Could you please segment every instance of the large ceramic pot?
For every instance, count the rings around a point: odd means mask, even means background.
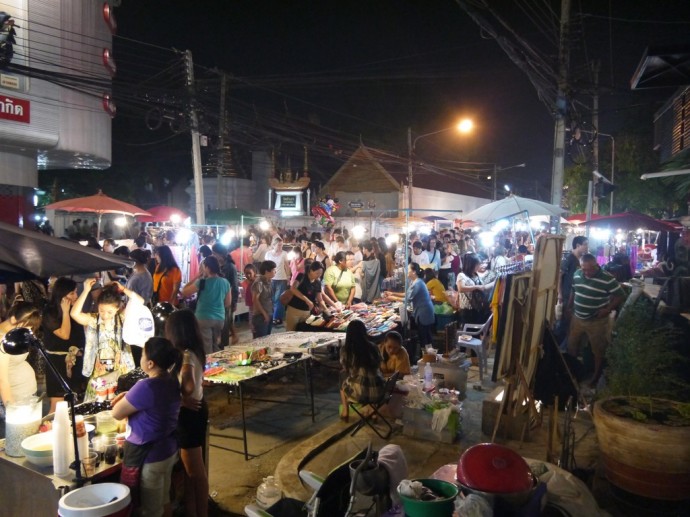
[[[669,400],[644,397],[611,397],[597,401],[594,407],[594,422],[606,477],[612,484],[626,491],[648,498],[667,500],[683,500],[688,498],[690,493],[690,427],[679,411],[680,404]],[[633,414],[639,415],[650,409],[654,415],[643,422],[629,416]]]

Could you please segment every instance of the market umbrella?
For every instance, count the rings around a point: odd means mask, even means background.
[[[47,278],[52,275],[63,276],[82,274],[133,266],[133,261],[78,244],[70,241],[49,236],[39,232],[25,230],[5,223],[0,223],[0,242],[6,243],[0,247],[0,283],[19,281],[34,278]]]
[[[45,209],[59,211],[96,213],[98,216],[98,227],[96,239],[99,239],[101,219],[103,214],[118,214],[134,216],[150,216],[150,213],[134,205],[106,196],[100,189],[96,195],[59,201],[46,206]]]
[[[185,212],[177,208],[163,205],[149,208],[146,210],[151,214],[150,216],[144,215],[137,216],[137,220],[140,222],[166,222],[170,221],[175,222],[183,221],[189,217]]]
[[[442,221],[446,221],[449,220],[445,218],[440,216],[430,215],[431,216],[426,216],[422,218],[430,222]]]
[[[654,231],[680,231],[682,226],[659,220],[645,214],[631,211],[629,212],[618,213],[607,216],[601,216],[594,220],[584,223],[591,226],[614,227],[629,231],[633,231],[639,228]]]
[[[470,212],[464,215],[464,218],[481,223],[487,223],[523,214],[530,216],[541,215],[558,216],[567,211],[561,207],[533,199],[511,195],[503,199],[489,203]]]
[[[573,214],[565,218],[568,223],[578,225],[586,222],[588,216],[584,213],[576,213],[578,214]],[[599,219],[604,216],[596,214],[592,214],[590,220],[595,220]]]

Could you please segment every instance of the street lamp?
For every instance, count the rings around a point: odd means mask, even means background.
[[[494,164],[493,174],[491,178],[493,183],[493,196],[492,200],[496,202],[497,196],[497,180],[498,172],[507,170],[515,168],[522,168],[526,167],[526,162],[506,167],[502,167],[497,164]]]
[[[411,127],[408,127],[407,141],[408,145],[408,209],[412,209],[413,170],[413,163],[412,161],[415,148],[418,141],[423,138],[452,130],[456,130],[461,133],[465,134],[470,133],[473,129],[474,125],[472,119],[463,119],[456,124],[456,125],[432,132],[419,135],[413,140]]]

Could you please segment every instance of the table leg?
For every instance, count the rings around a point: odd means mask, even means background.
[[[248,451],[247,438],[246,422],[244,402],[243,395],[243,383],[239,381],[238,386],[238,391],[240,402],[241,409],[242,431],[242,435],[244,451],[245,461],[248,461],[249,457]]]
[[[314,393],[313,387],[312,366],[312,359],[308,358],[305,362],[305,374],[309,392],[312,423],[316,422],[315,421]]]

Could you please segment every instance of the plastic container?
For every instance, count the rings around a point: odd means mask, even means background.
[[[269,476],[263,479],[263,483],[258,487],[256,501],[258,506],[264,510],[269,508],[282,499],[282,492],[276,483],[273,476]]]
[[[53,466],[54,474],[59,477],[65,477],[70,473],[69,466],[73,452],[73,442],[68,414],[68,404],[65,400],[57,403],[53,424]]]
[[[117,422],[112,415],[112,411],[103,411],[96,414],[96,429],[98,434],[116,433],[118,428]]]
[[[458,488],[452,483],[441,480],[431,479],[416,479],[424,486],[432,490],[442,498],[431,501],[424,501],[408,497],[403,495],[398,491],[405,513],[406,517],[452,517],[454,510],[454,501],[459,492]]]
[[[71,491],[59,499],[58,516],[63,517],[128,517],[131,512],[131,499],[129,487],[118,483],[97,483]]]
[[[430,390],[433,386],[433,372],[430,362],[426,362],[424,369],[424,390]]]
[[[89,439],[84,420],[84,417],[81,415],[75,415],[76,428],[77,440],[80,460],[84,458],[88,453],[89,445]]]
[[[24,439],[37,433],[41,424],[42,408],[41,403],[37,397],[33,396],[25,399],[8,404],[6,408],[6,430],[5,451],[8,456],[17,457],[25,456],[20,445]]]

